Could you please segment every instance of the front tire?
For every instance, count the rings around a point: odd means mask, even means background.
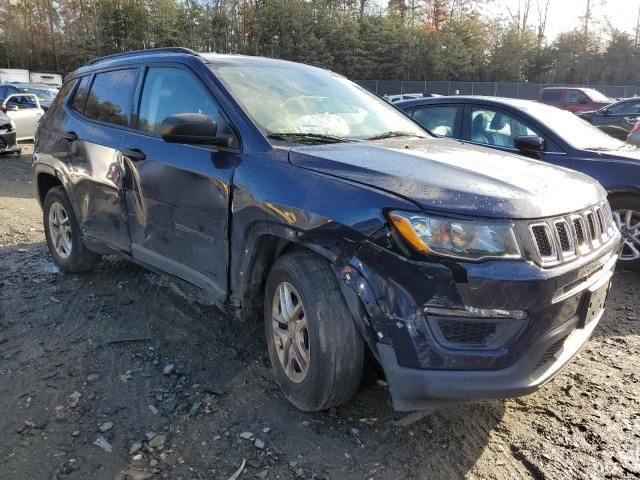
[[[613,198],[610,203],[614,219],[622,235],[622,248],[620,254],[618,265],[624,268],[628,268],[636,271],[640,270],[640,196],[630,195],[621,195]]]
[[[64,271],[70,273],[75,273],[93,269],[100,259],[99,255],[87,249],[83,241],[80,228],[63,187],[59,186],[50,189],[47,193],[43,206],[43,222],[47,244],[56,264]]]
[[[329,264],[312,253],[294,252],[283,256],[277,260],[268,276],[265,292],[264,319],[269,355],[276,379],[287,399],[302,411],[318,411],[337,406],[349,400],[358,389],[363,369],[364,345]]]

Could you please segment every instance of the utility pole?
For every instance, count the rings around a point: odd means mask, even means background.
[[[584,36],[586,37],[588,34],[588,30],[590,18],[591,11],[590,7],[591,3],[591,0],[587,0],[586,12],[585,16],[584,29]]]
[[[638,14],[635,32],[635,40],[634,45],[637,49],[638,48],[640,39],[640,3],[639,5]]]

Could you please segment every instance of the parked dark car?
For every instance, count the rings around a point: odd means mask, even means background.
[[[576,113],[576,112],[589,111],[599,109],[613,103],[613,99],[607,97],[595,89],[589,88],[565,87],[548,87],[541,90],[539,96],[539,101],[543,103]]]
[[[358,388],[367,348],[384,369],[395,409],[412,410],[440,403],[530,394],[557,374],[586,342],[601,317],[620,242],[602,186],[584,175],[521,157],[434,138],[393,106],[339,75],[314,67],[264,58],[195,53],[184,49],[158,49],[100,58],[71,74],[39,127],[34,154],[35,181],[48,245],[55,262],[67,273],[92,269],[103,255],[117,253],[139,264],[202,288],[237,320],[263,318],[269,354],[277,380],[287,398],[302,410],[320,410],[346,402]]]
[[[640,115],[640,98],[631,98],[615,103],[602,108],[595,111],[581,112],[576,115],[585,120],[610,135],[621,140],[625,141],[627,137],[635,125],[637,120]]]
[[[11,153],[20,153],[20,150],[17,145],[15,124],[12,121],[4,112],[0,112],[0,154]]]
[[[395,104],[433,133],[462,140],[466,143],[489,146],[502,151],[525,155],[559,166],[573,169],[597,179],[605,187],[618,226],[622,234],[623,244],[620,260],[628,268],[640,269],[640,150],[607,135],[570,113],[536,102],[504,98],[468,96],[464,97],[443,97],[402,102]]]

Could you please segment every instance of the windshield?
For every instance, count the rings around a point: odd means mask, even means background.
[[[616,150],[629,145],[612,137],[578,117],[573,113],[540,103],[532,102],[522,102],[524,103],[516,105],[527,112],[556,133],[556,134],[575,148],[579,149],[600,150]]]
[[[280,140],[298,141],[309,136],[330,136],[334,139],[368,139],[375,137],[409,135],[425,137],[428,133],[386,102],[343,77],[328,71],[312,67],[271,63],[243,64],[229,62],[217,64],[211,67],[239,103],[264,134]]]
[[[52,102],[55,98],[57,91],[55,90],[43,89],[29,88],[20,88],[21,91],[27,93],[32,93],[38,96],[39,100],[47,102]]]
[[[611,99],[607,97],[598,91],[594,89],[586,88],[588,89],[584,89],[584,92],[588,94],[592,101],[599,102],[611,102]]]

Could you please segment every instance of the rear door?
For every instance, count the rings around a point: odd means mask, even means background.
[[[455,138],[460,138],[461,134],[462,105],[440,104],[432,104],[414,107],[406,112],[422,126],[435,135],[442,137]]]
[[[567,90],[565,96],[565,108],[570,111],[576,113],[574,112],[588,111],[593,109],[592,100],[583,92],[579,90]]]
[[[69,117],[57,132],[69,150],[67,161],[72,179],[72,192],[77,208],[76,213],[85,236],[91,241],[107,245],[114,249],[128,253],[130,244],[122,185],[124,169],[124,161],[119,149],[124,133],[130,125],[133,99],[140,69],[136,67],[122,67],[115,69],[103,71],[82,78],[68,106]]]
[[[125,186],[131,236],[131,248],[134,258],[185,280],[209,292],[221,300],[225,300],[227,287],[229,210],[231,185],[234,168],[239,160],[239,148],[166,143],[160,136],[161,124],[169,116],[180,113],[204,113],[217,121],[219,134],[231,130],[230,124],[215,98],[197,75],[186,66],[174,64],[148,66],[140,88],[136,131],[124,135],[121,150],[127,164],[127,175]]]

